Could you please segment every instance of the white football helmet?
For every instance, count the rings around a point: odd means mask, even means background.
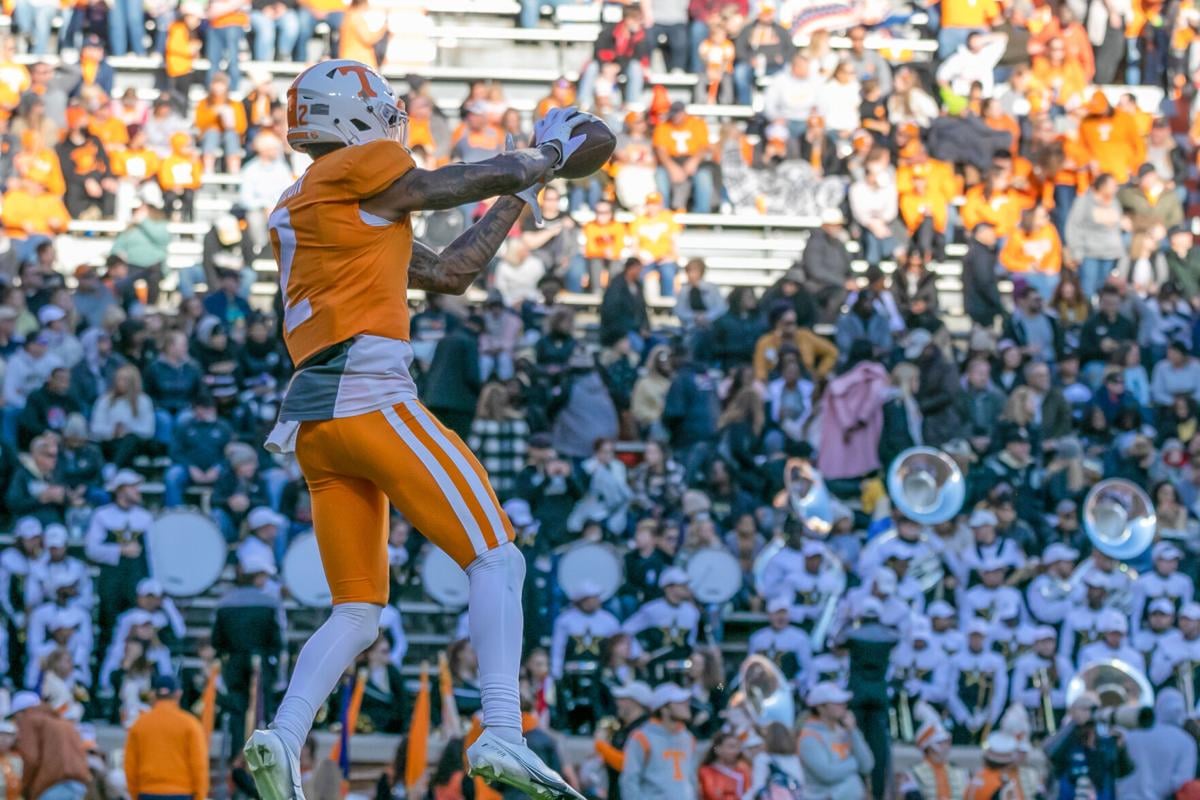
[[[295,150],[303,152],[314,144],[355,145],[387,138],[405,144],[408,118],[406,112],[400,108],[390,84],[374,70],[361,62],[345,59],[320,62],[300,73],[287,91],[288,142]]]

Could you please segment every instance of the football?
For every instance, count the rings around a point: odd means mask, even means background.
[[[592,174],[604,166],[613,154],[616,144],[616,137],[608,126],[598,118],[588,114],[589,120],[573,130],[574,135],[586,135],[586,140],[569,158],[557,174],[570,179],[584,178]]]

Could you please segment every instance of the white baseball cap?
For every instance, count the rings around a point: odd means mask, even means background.
[[[1164,597],[1160,597],[1151,601],[1148,606],[1148,613],[1153,614],[1158,613],[1172,615],[1176,614],[1174,605],[1170,599]],[[1200,606],[1196,610],[1200,613]]]
[[[17,538],[22,539],[28,539],[35,538],[42,535],[43,531],[43,527],[40,521],[34,517],[27,516],[18,519],[14,527],[14,532]]]
[[[66,315],[65,311],[61,308],[52,304],[45,304],[37,312],[38,323],[44,326],[64,319]]]
[[[9,714],[13,715],[37,706],[41,705],[41,699],[37,693],[30,691],[20,691],[13,695],[10,705]]]
[[[1109,609],[1102,614],[1097,624],[1097,629],[1102,633],[1117,632],[1123,634],[1128,633],[1128,622],[1125,615],[1115,609]]]
[[[239,563],[241,570],[244,575],[250,575],[262,573],[273,576],[277,573],[276,565],[265,555],[253,552],[251,552],[239,558]]]
[[[678,685],[674,683],[664,683],[656,687],[653,691],[649,708],[652,710],[657,710],[672,703],[685,702],[689,700],[691,696],[689,692]]]
[[[121,469],[109,480],[107,488],[110,491],[115,491],[125,486],[136,486],[141,485],[144,481],[143,477],[138,473],[129,469]]]
[[[1178,615],[1181,619],[1186,618],[1192,620],[1200,620],[1200,603],[1190,602],[1183,605],[1179,610]]]
[[[790,610],[792,603],[792,599],[785,595],[778,595],[768,600],[766,607],[768,613],[773,614],[780,611]]]
[[[1064,561],[1073,563],[1079,558],[1079,551],[1063,543],[1053,543],[1047,547],[1043,554],[1043,561],[1047,564]]]
[[[161,582],[154,578],[148,577],[139,581],[136,588],[138,596],[153,596],[160,597],[164,595],[165,591]]]
[[[677,567],[669,567],[663,571],[659,578],[659,586],[663,588],[674,585],[689,585],[689,580],[687,574],[681,569]]]
[[[972,528],[987,526],[997,526],[998,520],[994,512],[988,509],[976,509],[970,516],[968,522],[968,526]]]
[[[595,582],[590,580],[586,580],[566,591],[569,598],[573,603],[590,597],[594,597],[598,598],[602,596],[602,592],[600,586]]]
[[[1152,560],[1180,560],[1182,557],[1182,553],[1173,543],[1166,541],[1159,541],[1152,547]]]
[[[852,697],[851,693],[843,689],[831,681],[823,681],[816,684],[809,692],[806,698],[808,705],[815,706],[831,703],[848,703]]]
[[[63,525],[56,523],[52,523],[44,528],[44,543],[49,548],[60,548],[68,546],[69,536],[67,529]]]
[[[654,690],[644,682],[635,680],[623,686],[617,686],[611,690],[611,695],[617,699],[629,699],[634,701],[646,708],[650,708],[652,704],[654,695]]]
[[[272,525],[282,529],[286,521],[282,516],[274,512],[270,507],[264,506],[260,506],[252,509],[247,516],[247,527],[251,530],[256,530],[263,527]]]

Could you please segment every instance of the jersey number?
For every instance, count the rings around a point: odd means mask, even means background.
[[[284,333],[290,333],[301,324],[311,318],[313,311],[310,301],[305,299],[293,304],[288,297],[290,277],[296,250],[296,232],[292,226],[288,209],[280,206],[271,215],[268,220],[270,234],[277,257],[280,272],[279,276],[284,310]]]

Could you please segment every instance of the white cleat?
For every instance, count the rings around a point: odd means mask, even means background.
[[[538,800],[586,800],[583,796],[573,788],[555,771],[551,769],[532,751],[524,743],[516,744],[503,740],[486,729],[476,742],[468,749],[469,775],[482,777],[488,782],[505,784],[515,788]]]
[[[305,800],[301,782],[301,773],[298,760],[288,749],[275,730],[255,730],[245,745],[244,752],[247,766],[255,781],[261,800]]]

